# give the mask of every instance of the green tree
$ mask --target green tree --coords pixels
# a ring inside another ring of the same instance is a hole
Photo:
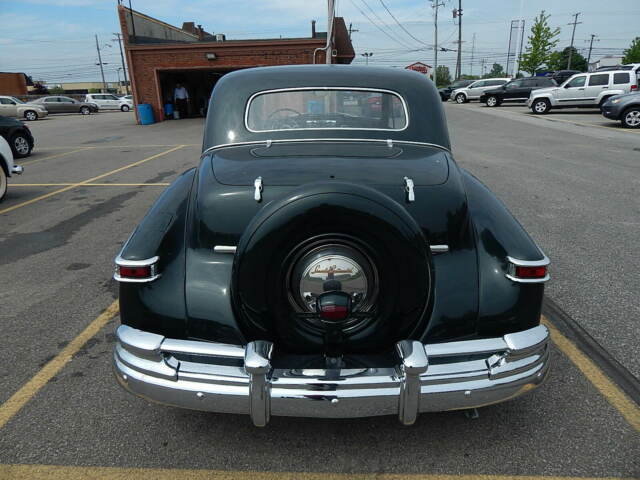
[[[451,78],[449,69],[447,66],[439,65],[436,70],[436,86],[439,85],[443,86],[451,84]]]
[[[580,54],[575,47],[567,47],[561,51],[555,51],[550,54],[549,59],[546,63],[549,70],[562,70],[567,68],[569,53],[572,49],[571,60],[571,70],[588,71],[587,59]]]
[[[488,73],[483,76],[485,78],[489,78],[504,77],[505,75],[504,69],[502,65],[497,63],[492,64],[492,68]]]
[[[632,63],[640,63],[640,37],[635,37],[631,44],[629,48],[624,50],[624,56],[622,62],[623,64]]]
[[[50,94],[64,94],[65,92],[63,88],[59,86],[57,86],[50,88],[49,91]]]
[[[537,18],[534,21],[525,51],[520,58],[520,69],[534,75],[539,72],[548,61],[552,50],[557,44],[560,30],[557,26],[553,31],[547,22],[551,15],[546,15],[543,9]]]

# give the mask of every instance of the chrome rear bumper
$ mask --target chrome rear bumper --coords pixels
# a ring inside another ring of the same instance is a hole
[[[511,399],[536,387],[544,381],[549,368],[548,329],[542,325],[531,329],[497,338],[424,345],[416,341],[402,341],[397,343],[398,364],[394,367],[347,369],[289,369],[271,368],[273,343],[257,340],[244,346],[171,339],[122,325],[118,328],[114,359],[115,374],[120,384],[131,393],[156,402],[185,408],[217,412],[250,414],[255,426],[265,426],[271,415],[285,416],[343,418],[397,414],[403,424],[413,424],[419,412],[445,411],[483,406]]]

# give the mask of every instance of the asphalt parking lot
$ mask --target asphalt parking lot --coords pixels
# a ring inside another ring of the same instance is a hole
[[[182,478],[419,479],[514,478],[632,478],[640,476],[640,408],[589,350],[584,350],[548,308],[545,313],[554,337],[554,368],[545,386],[511,402],[481,409],[475,420],[460,412],[421,415],[414,427],[402,427],[395,418],[344,420],[273,418],[267,429],[254,428],[248,417],[185,411],[152,404],[124,392],[113,379],[110,363],[117,317],[117,287],[111,279],[113,257],[163,188],[185,169],[197,165],[203,129],[203,120],[191,119],[146,126],[135,125],[133,115],[117,112],[88,116],[55,116],[29,124],[37,141],[34,154],[23,162],[25,174],[11,180],[6,199],[0,206],[0,321],[3,326],[0,356],[0,479],[11,478]],[[475,104],[457,105],[445,104],[456,160],[495,190],[552,259],[552,280],[547,291],[550,301],[596,340],[619,367],[637,378],[640,374],[638,338],[640,263],[635,251],[639,230],[640,133],[623,130],[598,115],[555,113],[542,117],[522,113],[523,107],[488,108]]]

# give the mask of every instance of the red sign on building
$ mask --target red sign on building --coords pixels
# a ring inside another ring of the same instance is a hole
[[[432,67],[429,65],[425,64],[421,62],[416,62],[412,64],[405,67],[405,69],[409,69],[426,75],[429,75],[431,71]]]

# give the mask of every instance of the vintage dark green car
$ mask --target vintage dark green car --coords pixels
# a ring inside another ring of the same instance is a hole
[[[414,422],[419,412],[474,408],[510,399],[543,383],[549,368],[548,330],[539,321],[549,260],[499,200],[478,180],[454,162],[440,98],[432,83],[419,73],[370,67],[310,65],[249,69],[224,75],[213,90],[199,167],[185,172],[162,194],[116,257],[115,279],[120,282],[121,325],[117,331],[114,365],[118,382],[132,393],[164,404],[207,411],[249,414],[256,425],[266,425],[271,415],[311,417],[360,417],[394,414],[406,425]]]

